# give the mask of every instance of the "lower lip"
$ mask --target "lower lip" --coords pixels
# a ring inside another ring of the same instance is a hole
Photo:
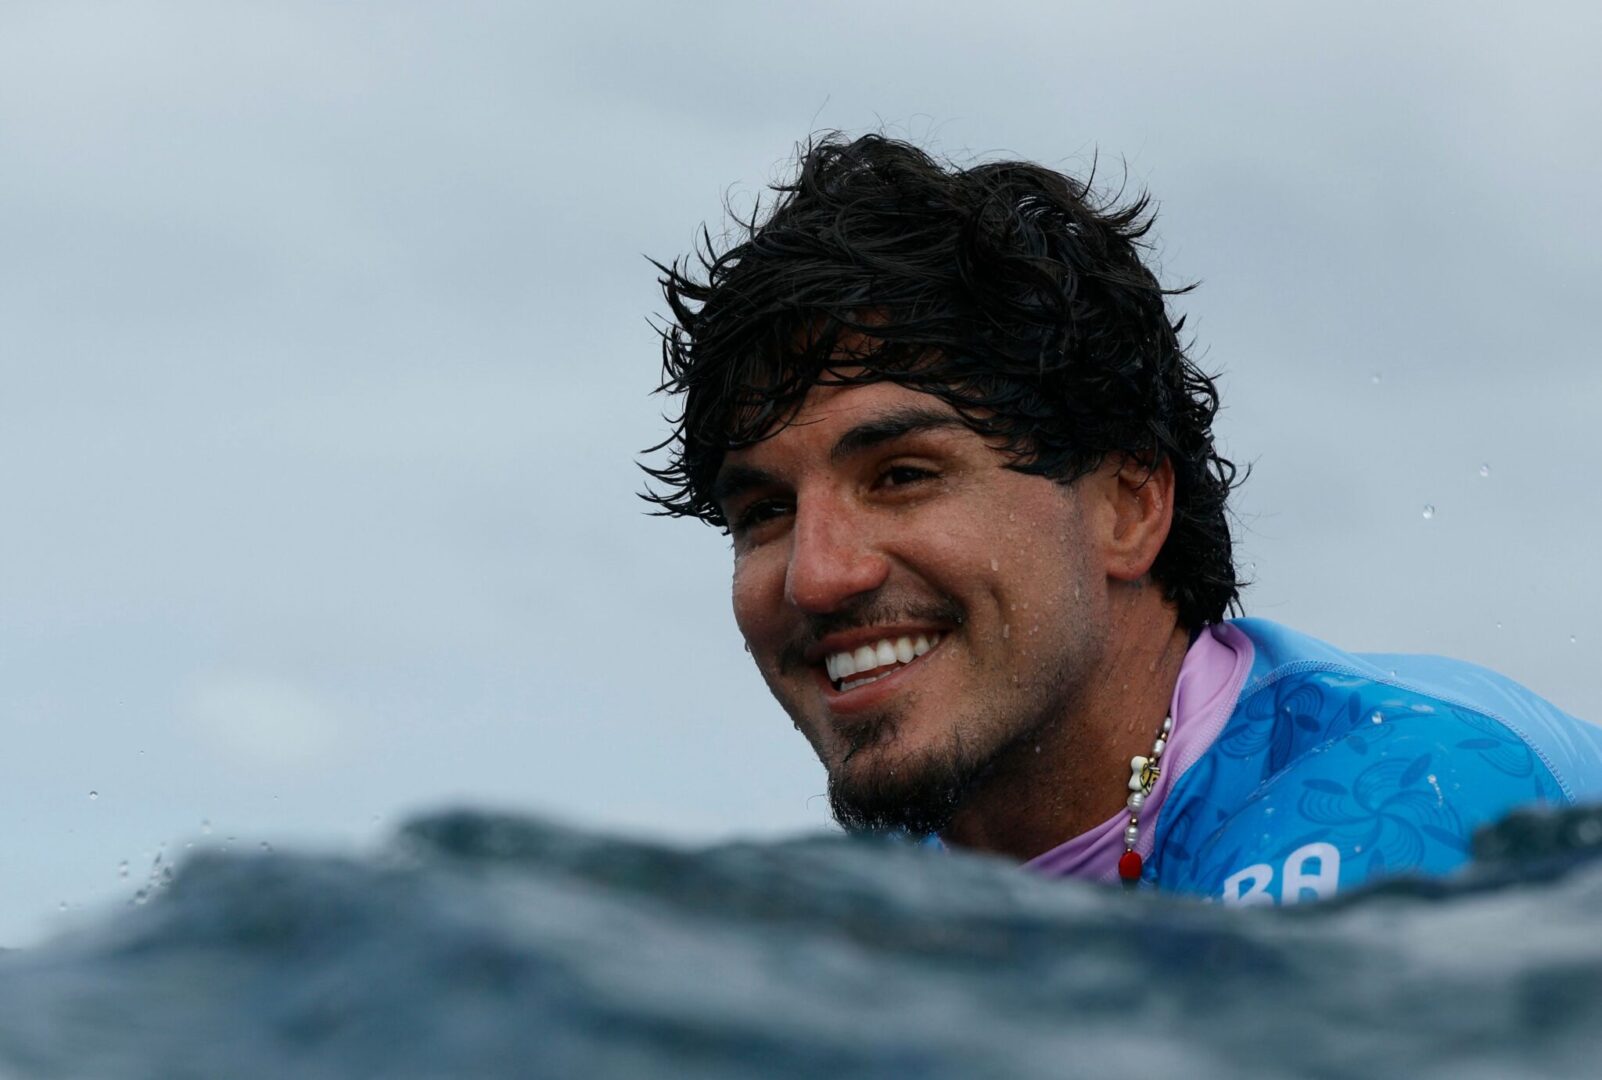
[[[926,660],[945,645],[948,634],[942,633],[940,642],[927,652],[905,664],[901,664],[891,671],[869,683],[847,690],[836,690],[824,671],[818,671],[818,677],[824,688],[825,700],[831,710],[837,713],[849,713],[871,708],[898,691],[908,675],[918,670]]]

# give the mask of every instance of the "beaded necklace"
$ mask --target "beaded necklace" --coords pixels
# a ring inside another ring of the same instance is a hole
[[[1127,887],[1134,887],[1140,880],[1143,869],[1143,859],[1135,849],[1140,838],[1139,813],[1161,774],[1160,761],[1172,729],[1172,716],[1165,716],[1149,756],[1136,755],[1130,760],[1131,774],[1128,784],[1130,793],[1126,801],[1130,817],[1124,835],[1126,850],[1119,860],[1117,867],[1119,875]]]

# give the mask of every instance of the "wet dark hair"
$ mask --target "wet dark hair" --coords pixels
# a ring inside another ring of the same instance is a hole
[[[658,267],[670,317],[663,327],[663,392],[684,395],[671,437],[647,453],[668,449],[668,464],[645,470],[666,488],[644,494],[664,514],[695,517],[727,528],[711,489],[725,453],[769,437],[791,419],[814,384],[893,381],[939,397],[1014,457],[1009,467],[1067,483],[1084,476],[1112,455],[1127,455],[1152,468],[1171,461],[1176,481],[1172,529],[1151,571],[1189,629],[1220,620],[1240,602],[1226,504],[1237,470],[1215,447],[1210,427],[1219,406],[1215,382],[1188,359],[1178,337],[1184,320],[1169,321],[1166,291],[1140,259],[1153,219],[1144,193],[1123,205],[1069,176],[1031,163],[1003,161],[963,168],[943,165],[911,144],[872,134],[851,140],[831,133],[801,148],[795,179],[774,186],[775,201],[735,220],[721,251],[706,230],[692,255]],[[843,354],[842,342],[866,342]]]

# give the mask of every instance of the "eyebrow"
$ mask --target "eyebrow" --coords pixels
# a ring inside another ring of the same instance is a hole
[[[721,507],[730,500],[751,490],[776,484],[778,479],[767,471],[750,466],[737,465],[726,467],[719,472],[711,488],[710,497],[715,504]]]
[[[911,435],[930,431],[969,427],[960,417],[952,412],[925,406],[904,406],[879,415],[850,429],[839,438],[829,452],[831,463],[837,463],[875,447]],[[746,465],[731,465],[720,471],[710,491],[712,500],[720,505],[753,489],[778,484],[778,478],[766,470]]]
[[[849,457],[885,443],[911,435],[930,431],[954,428],[967,428],[967,424],[956,413],[927,406],[908,405],[892,410],[854,427],[841,436],[830,451],[831,462],[837,463]]]

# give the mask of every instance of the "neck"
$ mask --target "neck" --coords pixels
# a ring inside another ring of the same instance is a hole
[[[1148,753],[1172,699],[1190,637],[1167,603],[1154,612],[1149,604],[1115,621],[1106,654],[1098,658],[1092,675],[1060,715],[1001,756],[984,779],[970,792],[942,839],[957,846],[1026,860],[1098,825],[1124,809],[1131,756]]]

